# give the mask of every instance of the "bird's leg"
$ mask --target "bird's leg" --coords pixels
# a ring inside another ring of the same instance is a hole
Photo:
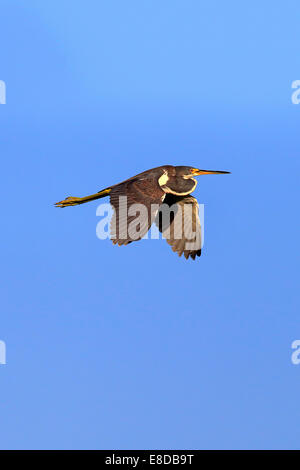
[[[73,206],[81,204],[97,199],[107,196],[110,192],[112,188],[107,188],[97,193],[84,197],[68,197],[65,199],[56,203],[55,204],[56,207],[60,207],[62,208],[70,206]]]

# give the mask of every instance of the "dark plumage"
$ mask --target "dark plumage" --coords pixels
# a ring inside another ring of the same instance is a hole
[[[188,259],[190,257],[194,259],[201,254],[201,229],[198,211],[198,204],[196,199],[189,194],[196,188],[197,182],[194,177],[203,174],[224,174],[229,173],[224,171],[215,171],[201,170],[186,166],[176,166],[166,165],[145,171],[118,184],[109,187],[90,196],[80,198],[70,197],[55,204],[59,207],[66,207],[80,204],[110,195],[110,202],[114,209],[111,225],[111,238],[114,244],[123,245],[139,240],[147,233],[154,221],[174,251]]]

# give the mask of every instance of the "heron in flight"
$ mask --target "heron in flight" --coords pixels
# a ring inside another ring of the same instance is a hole
[[[197,181],[194,177],[199,175],[218,174],[228,174],[228,171],[219,171],[203,170],[187,166],[177,166],[165,165],[145,171],[122,182],[106,188],[94,194],[84,197],[68,197],[54,205],[61,208],[78,205],[94,200],[109,196],[114,212],[112,219],[110,236],[114,244],[125,245],[144,237],[154,222],[174,252],[177,252],[179,256],[184,255],[187,260],[190,256],[193,260],[201,254],[201,230],[197,199],[189,195],[196,189]],[[138,231],[133,234],[127,229],[135,219],[134,214],[129,210],[136,205],[144,209],[139,216]],[[125,211],[123,204],[124,196],[127,204]],[[164,217],[167,212],[169,217]]]

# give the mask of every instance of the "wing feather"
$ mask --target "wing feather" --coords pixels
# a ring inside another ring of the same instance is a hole
[[[162,204],[156,218],[156,224],[169,245],[171,246],[173,251],[178,253],[179,256],[184,255],[187,260],[190,256],[194,261],[196,257],[201,255],[201,228],[199,216],[199,207],[196,198],[189,196],[180,197],[169,194],[165,198],[163,206]]]
[[[165,197],[165,194],[155,179],[141,178],[126,181],[114,187],[110,194],[110,202],[114,209],[114,213],[111,222],[110,236],[114,244],[122,245],[126,245],[134,241],[140,240],[148,232]],[[137,204],[141,206],[134,206]]]

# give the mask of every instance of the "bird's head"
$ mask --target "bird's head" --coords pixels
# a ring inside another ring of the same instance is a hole
[[[180,176],[186,178],[192,178],[195,176],[211,174],[227,174],[231,173],[226,171],[222,171],[204,170],[187,166],[177,166],[176,169],[176,176]]]

